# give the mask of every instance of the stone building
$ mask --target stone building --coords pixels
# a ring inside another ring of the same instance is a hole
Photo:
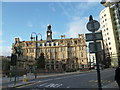
[[[15,38],[15,42],[12,46],[12,53],[15,53],[15,47],[20,48],[20,49],[22,53],[19,55],[18,56],[18,67],[27,68],[25,69],[31,70],[29,69],[34,69],[35,67],[36,58],[38,58],[42,52],[43,53],[44,53],[45,58],[46,62],[45,68],[48,70],[64,70],[73,69],[86,68],[88,63],[87,61],[87,57],[86,44],[84,37],[84,34],[78,34],[78,38],[65,38],[65,35],[61,35],[61,39],[52,39],[52,34],[51,25],[48,25],[46,34],[47,34],[46,40],[38,40],[36,41],[35,37],[33,38],[32,36],[31,41],[20,41],[20,39],[19,38]]]

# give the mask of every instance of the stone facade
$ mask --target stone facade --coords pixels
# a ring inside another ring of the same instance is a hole
[[[45,68],[48,70],[65,70],[65,71],[69,69],[73,69],[86,68],[88,63],[87,61],[87,57],[86,44],[84,37],[84,34],[78,34],[78,38],[65,38],[65,35],[61,35],[61,39],[52,39],[52,33],[50,24],[47,28],[47,36],[46,40],[38,40],[38,41],[31,39],[31,41],[20,41],[20,39],[19,38],[15,38],[15,42],[12,47],[12,53],[15,53],[15,48],[13,47],[18,47],[18,45],[21,49],[21,53],[22,52],[18,57],[18,66],[24,68],[28,69],[29,70],[34,68],[35,66],[35,65],[36,60],[34,59],[39,57],[41,53],[44,53],[45,58],[46,62]]]

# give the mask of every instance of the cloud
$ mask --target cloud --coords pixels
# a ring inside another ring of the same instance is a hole
[[[89,20],[89,17],[83,17],[81,18],[77,16],[76,16],[72,17],[72,18],[71,22],[67,23],[66,28],[67,26],[67,29],[65,35],[67,35],[69,37],[73,38],[77,38],[79,33],[80,34],[92,33],[88,31],[86,27],[87,24]],[[95,20],[99,21],[99,16],[95,16],[97,17],[94,17],[94,21]]]
[[[93,8],[97,6],[95,5],[99,2],[80,2],[74,5],[74,3],[70,2],[69,3],[65,3],[59,2],[58,5],[63,11],[62,15],[63,15],[70,19],[73,17],[71,16],[80,16],[78,17],[83,16],[88,12],[85,11],[89,10],[93,10],[90,8]]]
[[[93,6],[97,3],[93,2],[95,3],[90,2],[92,3],[88,2],[83,2],[85,3],[79,3],[76,7],[77,10],[81,10],[85,12],[86,12],[86,10],[92,7],[95,7]]]
[[[10,56],[12,51],[10,46],[0,46],[0,56]]]
[[[63,10],[63,14],[71,21],[66,24],[67,29],[66,30],[65,35],[67,35],[67,37],[76,38],[77,38],[79,33],[80,34],[91,33],[87,30],[86,25],[87,25],[89,16],[85,16],[88,10],[93,10],[90,8],[94,8],[96,4],[95,2],[90,2],[90,0],[86,0],[89,2],[84,1],[86,2],[81,2],[76,4],[75,6],[74,3],[59,3],[59,7]],[[99,16],[94,16],[94,19],[97,20],[99,19]]]
[[[59,2],[58,5],[63,11],[62,15],[64,15],[70,18],[71,16],[69,12],[69,9],[71,9],[70,7],[68,8],[64,7],[67,5],[61,2]],[[71,11],[72,11],[73,10],[71,10]]]
[[[78,17],[74,16],[76,17],[73,17],[73,20],[67,24],[67,26],[68,30],[65,31],[68,31],[64,34],[67,35],[69,37],[73,38],[77,38],[78,36],[78,34],[84,34],[88,32],[87,28],[86,30],[86,25],[88,21],[88,18],[86,17],[82,18]]]
[[[77,15],[82,16],[83,14],[83,16],[88,13],[86,12],[92,10],[92,8],[96,7],[97,2],[96,4],[96,2],[82,2],[80,3],[79,3],[76,5],[73,13],[75,13],[75,15],[79,16]]]
[[[3,40],[2,39],[2,38],[0,38],[0,45],[3,43],[7,42]]]

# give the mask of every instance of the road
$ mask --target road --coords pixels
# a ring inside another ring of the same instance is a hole
[[[37,79],[36,82],[31,84],[17,87],[18,88],[96,88],[98,87],[97,78],[97,72],[95,71],[93,72],[80,73],[72,75],[67,75],[51,77],[42,79]],[[101,70],[101,78],[102,86],[104,86],[114,81],[114,71],[116,70],[112,69],[108,69],[106,70]]]

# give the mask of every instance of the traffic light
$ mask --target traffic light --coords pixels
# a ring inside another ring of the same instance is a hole
[[[11,65],[14,66],[16,65],[17,61],[17,55],[13,54],[11,56]]]

